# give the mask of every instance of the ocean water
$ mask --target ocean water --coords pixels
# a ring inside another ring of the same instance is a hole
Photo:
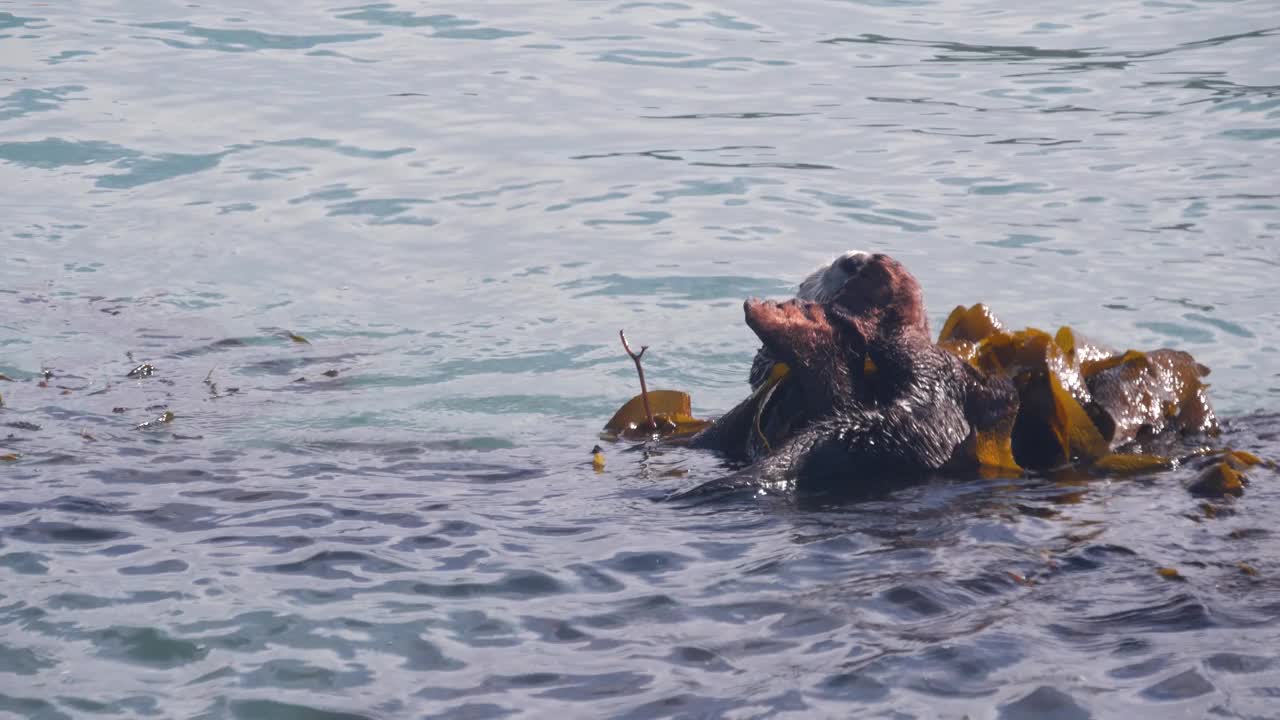
[[[1188,470],[1120,478],[929,483],[838,507],[768,496],[680,508],[653,500],[727,471],[718,458],[677,448],[607,445],[604,473],[587,462],[602,424],[638,387],[616,331],[645,346],[650,384],[691,392],[698,415],[715,415],[742,399],[755,342],[740,315],[746,296],[786,296],[809,270],[851,247],[893,253],[921,279],[935,324],[956,304],[985,301],[1012,326],[1068,326],[1114,346],[1184,348],[1213,369],[1211,396],[1229,425],[1224,442],[1280,459],[1280,64],[1280,6],[1272,0],[1087,0],[1069,5],[985,0],[797,0],[787,3],[548,1],[326,4],[309,1],[209,2],[0,2],[0,604],[0,718],[238,718],[1274,717],[1280,690],[1280,474],[1260,468],[1241,499],[1205,504],[1182,489]]]

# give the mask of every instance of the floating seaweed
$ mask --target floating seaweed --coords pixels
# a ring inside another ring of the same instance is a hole
[[[1017,416],[970,436],[952,456],[976,465],[984,476],[1019,475],[1023,467],[1042,472],[1061,472],[1071,468],[1086,481],[1090,473],[1125,475],[1173,469],[1184,461],[1152,451],[1169,445],[1166,438],[1198,434],[1217,435],[1219,425],[1207,398],[1205,377],[1210,371],[1187,353],[1175,350],[1117,351],[1088,340],[1067,326],[1052,335],[1034,327],[1012,332],[983,304],[956,307],[945,321],[937,343],[984,373],[1008,376],[1019,393]],[[695,432],[709,424],[692,417],[690,396],[680,391],[649,391],[641,362],[647,346],[634,353],[620,330],[623,347],[636,366],[642,392],[620,408],[605,426],[606,438],[648,439]],[[1223,450],[1186,488],[1195,495],[1216,498],[1238,496],[1247,484],[1245,470],[1263,461],[1242,451]],[[767,452],[791,430],[765,432],[762,421],[776,392],[787,383],[789,368],[779,361],[743,405],[750,414],[751,444]],[[867,359],[863,376],[873,381],[877,368]]]
[[[635,364],[642,392],[624,404],[604,426],[606,437],[613,438],[641,439],[677,435],[691,435],[707,425],[707,421],[699,420],[692,416],[690,396],[685,392],[666,390],[648,390],[641,360],[648,347],[643,345],[638,353],[632,351],[623,331],[619,330],[619,336],[625,351]]]
[[[153,374],[154,368],[151,363],[142,363],[131,370],[127,373],[126,377],[135,379],[149,377]]]
[[[135,426],[136,429],[141,430],[151,429],[171,423],[175,418],[175,414],[167,409],[163,414],[152,420],[146,421]]]

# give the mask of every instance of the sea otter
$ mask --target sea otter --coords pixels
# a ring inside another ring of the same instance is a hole
[[[860,272],[864,262],[871,254],[860,250],[850,250],[835,258],[831,262],[816,269],[797,285],[796,300],[820,303],[832,302],[837,299],[849,279]],[[749,375],[749,383],[753,391],[758,390],[767,380],[777,362],[766,345],[762,345],[758,350],[753,360]],[[928,332],[927,319],[925,319],[925,332]]]
[[[789,369],[779,399],[760,396],[770,380],[756,383],[753,396],[694,438],[693,446],[710,447],[759,462],[748,471],[694,489],[693,494],[766,481],[781,481],[790,486],[836,490],[855,489],[868,477],[901,477],[974,467],[1020,472],[1022,468],[1047,469],[1078,462],[1106,467],[1105,460],[1125,460],[1111,454],[1144,449],[1146,440],[1184,433],[1213,433],[1217,424],[1200,379],[1208,370],[1184,352],[1168,350],[1116,353],[1079,343],[1065,327],[1055,338],[1033,328],[1011,334],[982,306],[954,311],[937,345],[930,338],[920,285],[902,265],[889,256],[847,253],[805,282],[831,290],[833,276],[844,282],[824,303],[797,298],[783,303],[749,300],[743,305],[747,323],[764,344],[756,360]]]
[[[716,450],[734,460],[753,461],[765,457],[807,423],[828,413],[832,405],[828,394],[834,390],[826,386],[834,382],[852,383],[846,390],[852,394],[858,391],[856,377],[847,378],[830,366],[827,373],[812,371],[801,377],[784,377],[790,366],[779,363],[769,344],[764,343],[754,357],[749,377],[752,394],[689,441],[690,446]],[[796,300],[820,303],[840,303],[842,292],[864,271],[871,254],[852,249],[812,272],[798,285]],[[927,318],[912,318],[928,334]],[[807,397],[808,392],[817,390],[815,397]]]
[[[823,303],[797,299],[782,303],[750,299],[743,305],[747,323],[762,341],[766,354],[789,367],[788,398],[794,412],[791,431],[763,456],[759,469],[772,480],[836,490],[869,474],[917,475],[947,467],[969,466],[985,433],[1010,426],[1018,406],[1017,392],[1005,377],[989,377],[931,341],[920,285],[902,265],[887,255],[858,253],[839,258],[845,280],[833,298]],[[720,442],[731,433],[761,431],[733,414],[743,412],[741,405],[702,434]],[[699,490],[712,490],[726,483],[714,481]],[[694,445],[712,445],[704,438]]]

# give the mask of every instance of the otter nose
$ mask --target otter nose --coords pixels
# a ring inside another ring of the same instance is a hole
[[[850,251],[839,259],[838,265],[844,272],[850,276],[855,276],[864,267],[871,256],[869,253],[862,251]]]

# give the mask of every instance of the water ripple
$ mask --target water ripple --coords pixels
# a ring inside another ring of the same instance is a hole
[[[1226,445],[1280,458],[1280,300],[1274,280],[1280,201],[1273,187],[1280,91],[1269,71],[1280,21],[1270,0],[1049,4],[864,0],[721,4],[681,2],[355,4],[163,5],[91,1],[0,12],[0,185],[0,714],[28,717],[376,718],[579,717],[952,717],[1271,716],[1280,683],[1276,471],[1256,467],[1241,498],[1207,501],[1185,493],[1199,459],[1165,472],[1106,479],[1059,473],[1001,480],[937,479],[855,503],[743,495],[688,507],[653,500],[732,470],[723,459],[671,445],[602,443],[599,426],[639,385],[616,331],[644,346],[647,383],[691,392],[697,416],[738,403],[757,341],[741,319],[745,296],[787,297],[815,266],[852,247],[893,253],[920,278],[935,326],[958,303],[988,302],[1011,327],[1070,325],[1101,343],[1186,349],[1210,367]],[[607,463],[597,471],[589,450],[600,441]]]

